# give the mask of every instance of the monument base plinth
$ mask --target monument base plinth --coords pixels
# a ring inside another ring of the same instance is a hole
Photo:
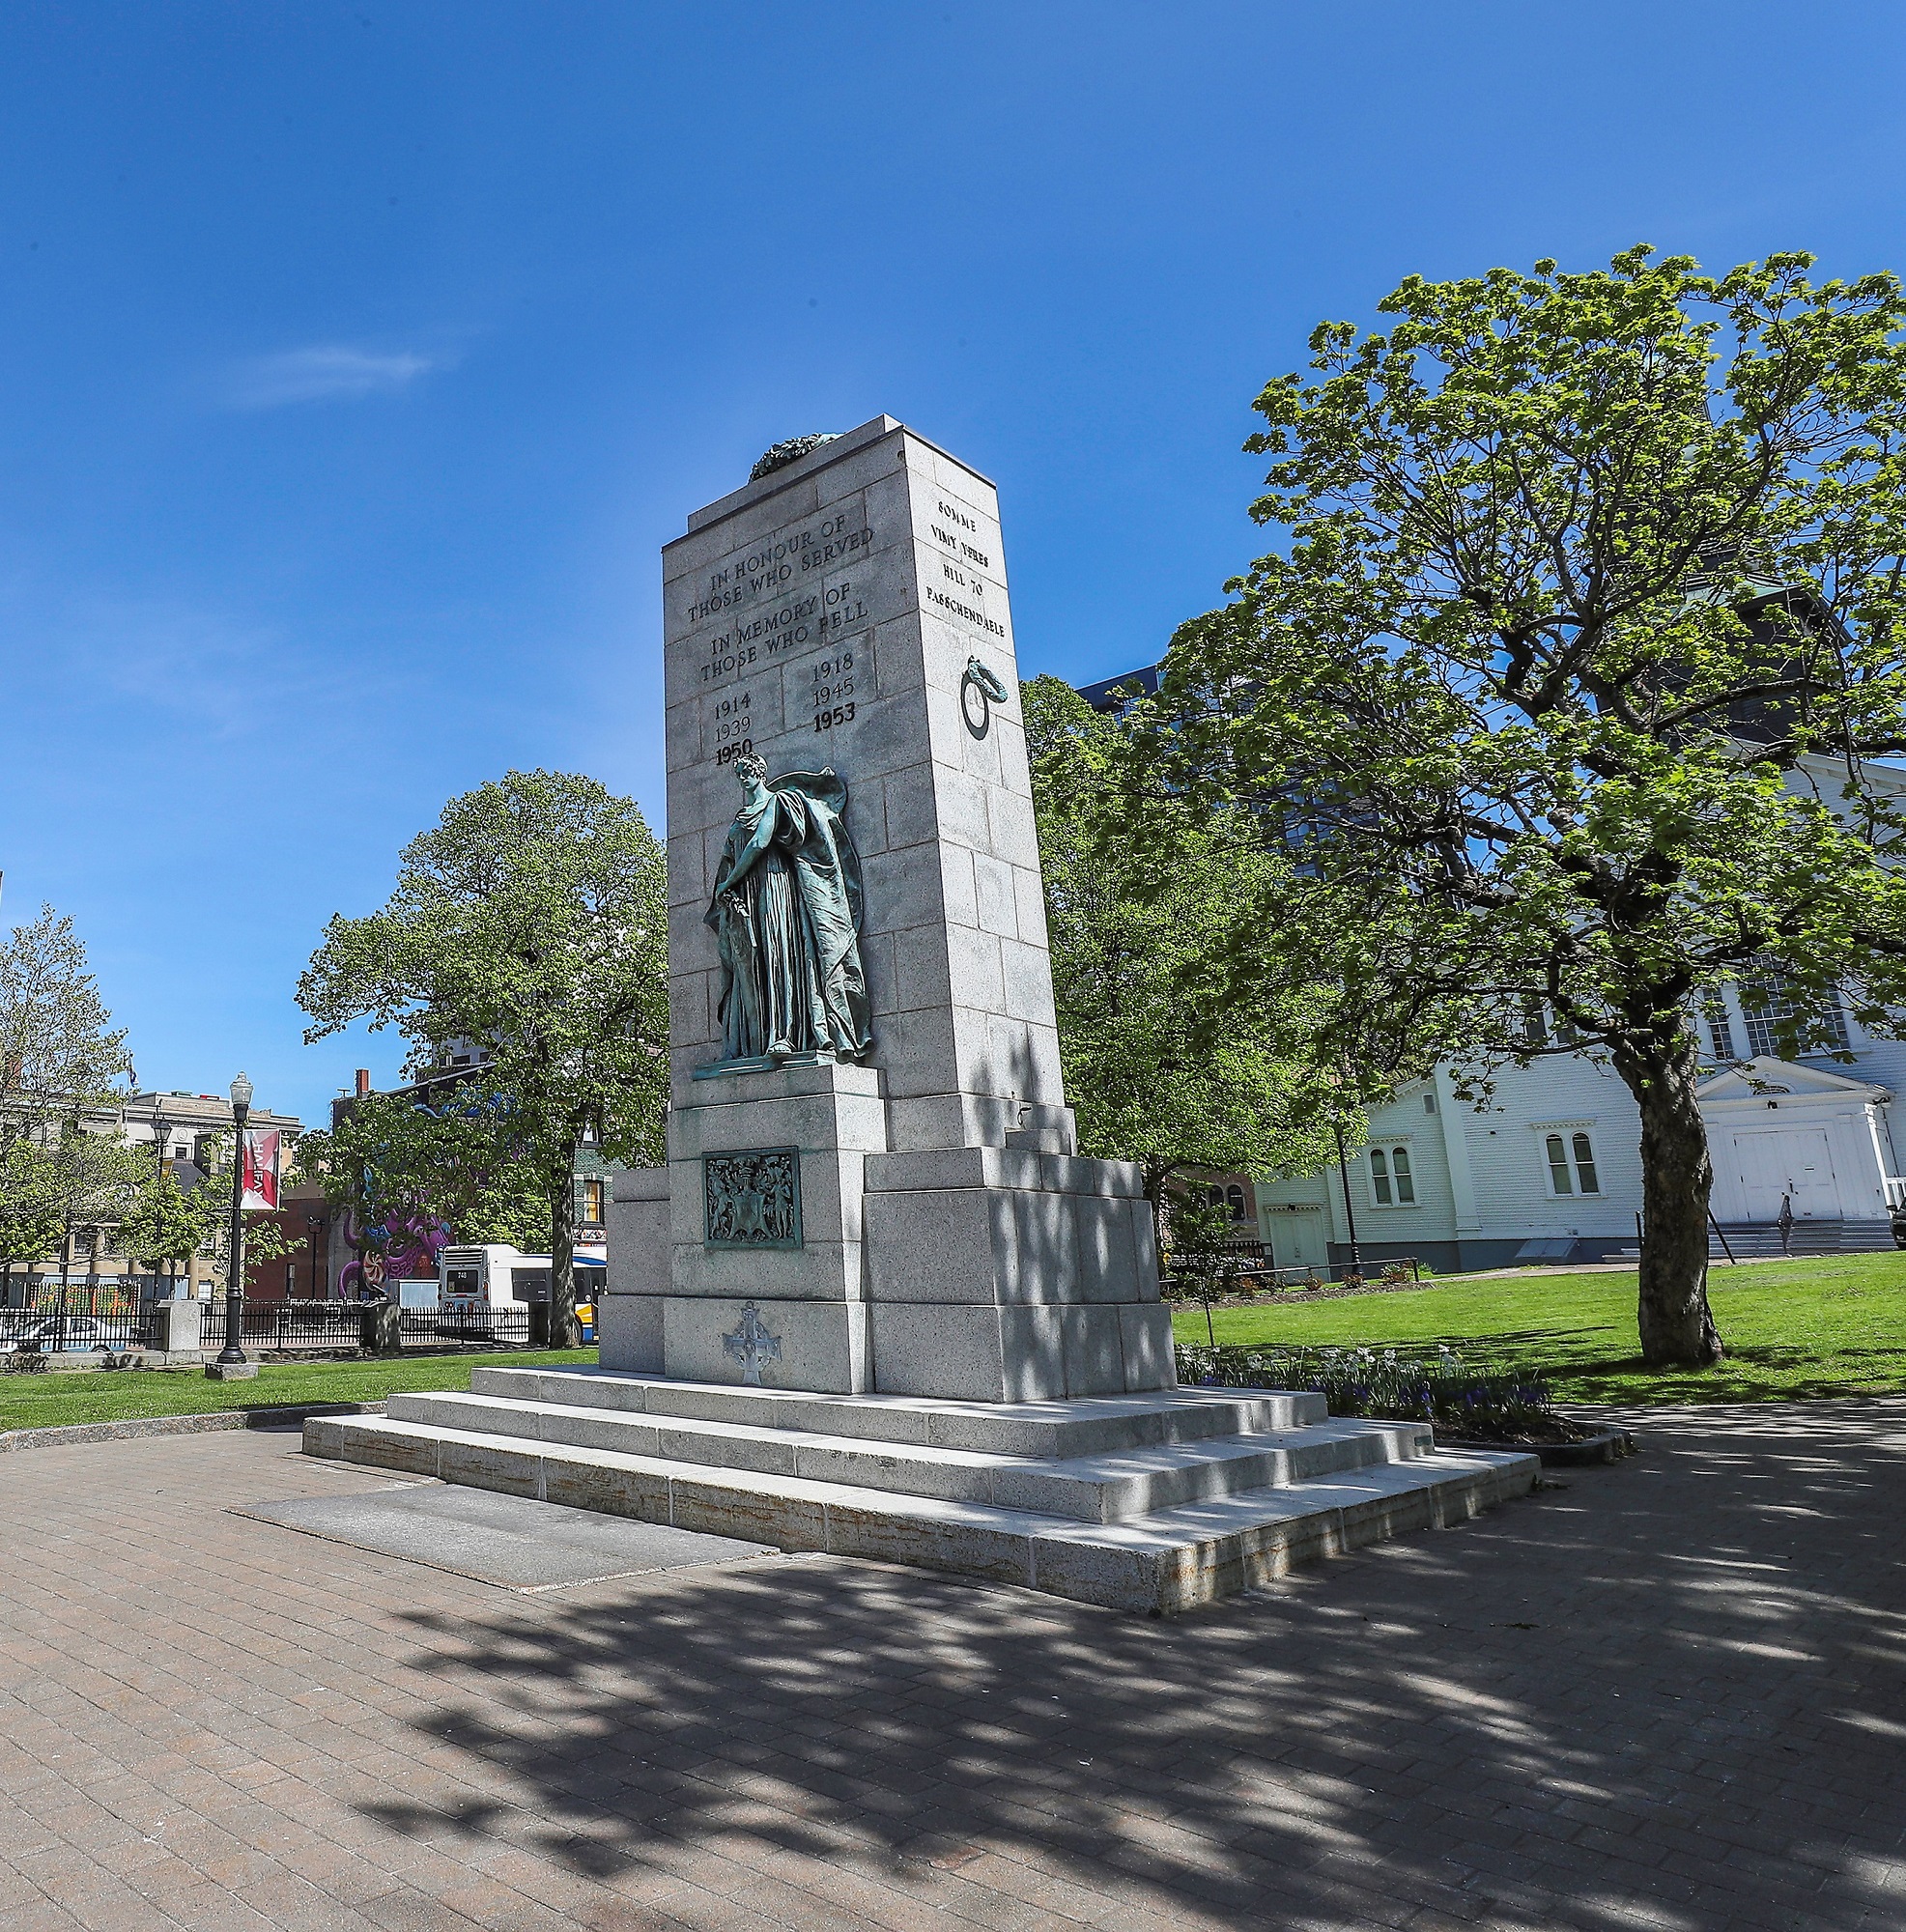
[[[863,1302],[673,1295],[659,1297],[663,1372],[677,1379],[746,1386],[795,1387],[835,1394],[867,1393],[872,1386],[868,1356],[867,1308]],[[604,1348],[615,1356],[615,1343],[606,1330]]]
[[[612,1212],[609,1277],[598,1325],[603,1367],[701,1382],[992,1402],[1042,1401],[1167,1390],[1175,1384],[1169,1313],[1160,1300],[1152,1216],[1137,1165],[1086,1158],[1038,1147],[976,1147],[865,1152],[840,1149],[839,1123],[853,1106],[871,1119],[875,1075],[861,1069],[789,1072],[750,1101],[680,1106],[670,1128],[684,1154],[671,1168],[617,1177]],[[808,1203],[801,1248],[709,1251],[698,1238],[699,1154],[725,1141],[723,1116],[744,1103],[768,1114],[760,1132],[780,1135],[798,1153]],[[1041,1127],[1040,1137],[1070,1138],[1062,1127]],[[742,1332],[751,1305],[758,1328]]]
[[[835,1394],[873,1393],[988,1403],[1038,1401],[1163,1390],[1174,1386],[1170,1311],[1161,1304],[1008,1306],[978,1303],[881,1303],[611,1294],[599,1305],[599,1353],[603,1369],[697,1382]]]
[[[1023,1585],[1083,1602],[1157,1614],[1181,1611],[1274,1578],[1297,1563],[1427,1526],[1455,1523],[1529,1488],[1541,1465],[1530,1454],[1436,1451],[1426,1424],[1328,1417],[1318,1394],[1212,1388],[1032,1404],[981,1404],[712,1385],[579,1370],[475,1367],[469,1394],[392,1395],[386,1416],[314,1418],[305,1425],[305,1452],[777,1547],[896,1562]]]
[[[1174,1386],[1170,1311],[1160,1304],[1081,1305],[924,1304],[873,1303],[868,1309],[876,1391],[890,1394],[992,1403],[1014,1403],[1167,1390]]]

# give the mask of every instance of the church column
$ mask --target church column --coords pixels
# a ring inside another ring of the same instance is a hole
[[[1456,1096],[1449,1069],[1440,1064],[1435,1070],[1434,1079],[1437,1106],[1437,1119],[1442,1141],[1450,1182],[1456,1239],[1480,1236],[1482,1225],[1477,1204],[1466,1132],[1467,1119],[1473,1117],[1470,1108]]]

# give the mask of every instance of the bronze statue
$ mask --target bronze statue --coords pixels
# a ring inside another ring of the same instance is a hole
[[[705,921],[715,931],[725,975],[721,1009],[724,1061],[779,1061],[810,1052],[824,1060],[862,1060],[872,1048],[868,993],[858,944],[862,916],[861,864],[844,823],[847,787],[834,772],[785,774],[770,785],[764,761],[747,754],[735,761],[744,799],[726,838]]]

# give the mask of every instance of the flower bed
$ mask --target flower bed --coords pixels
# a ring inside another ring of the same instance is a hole
[[[1395,1350],[1315,1348],[1285,1350],[1231,1345],[1213,1348],[1180,1344],[1176,1351],[1181,1384],[1322,1392],[1332,1415],[1429,1421],[1442,1436],[1474,1442],[1533,1443],[1574,1440],[1581,1431],[1553,1409],[1548,1385],[1541,1375],[1481,1350],[1464,1352],[1440,1344],[1433,1353],[1408,1353]]]

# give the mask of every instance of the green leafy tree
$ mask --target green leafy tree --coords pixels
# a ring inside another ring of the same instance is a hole
[[[129,1208],[118,1230],[117,1246],[155,1273],[172,1264],[212,1249],[222,1231],[220,1225],[229,1209],[229,1189],[221,1190],[208,1180],[189,1188],[182,1188],[169,1164],[156,1174],[147,1171],[136,1187]],[[144,1150],[137,1152],[144,1166]]]
[[[549,1208],[553,1346],[578,1344],[573,1258],[576,1152],[591,1135],[609,1159],[659,1163],[668,1086],[667,899],[664,854],[636,805],[583,776],[516,772],[450,801],[438,823],[402,851],[397,887],[385,908],[363,919],[333,918],[298,989],[315,1041],[359,1018],[398,1028],[413,1044],[413,1066],[428,1065],[451,1039],[482,1040],[491,1058],[469,1085],[494,1099],[494,1145],[521,1164]]]
[[[235,1131],[208,1137],[201,1150],[205,1177],[190,1187],[182,1187],[169,1165],[155,1174],[149,1150],[142,1146],[125,1148],[119,1159],[125,1206],[111,1239],[114,1250],[137,1260],[155,1273],[171,1263],[198,1256],[207,1259],[216,1281],[228,1281]],[[243,1236],[245,1272],[288,1255],[297,1244],[291,1234],[263,1210],[245,1210]]]
[[[460,1243],[502,1243],[532,1251],[548,1237],[552,1209],[539,1173],[518,1157],[509,1115],[477,1078],[425,1105],[404,1095],[372,1095],[354,1103],[332,1129],[306,1133],[297,1148],[299,1175],[322,1184],[331,1205],[347,1209],[358,1231],[385,1224],[387,1218],[445,1225]]]
[[[76,1235],[81,1231],[102,1231],[107,1251],[119,1251],[118,1230],[131,1209],[141,1182],[151,1177],[151,1162],[144,1150],[128,1145],[113,1130],[96,1130],[68,1122],[54,1138],[32,1142],[41,1159],[41,1171],[56,1219],[56,1239],[41,1250],[43,1255],[57,1247],[63,1274],[73,1271]]]
[[[1145,838],[1130,837],[1124,811],[1134,778],[1126,731],[1058,680],[1045,676],[1022,687],[1062,1054],[1068,1098],[1077,1113],[1082,1151],[1140,1163],[1161,1245],[1168,1188],[1184,1171],[1305,1172],[1320,1164],[1339,1100],[1313,1065],[1280,1058],[1270,1047],[1272,1004],[1301,1004],[1306,994],[1213,1007],[1222,962],[1243,943],[1237,923],[1251,917],[1284,867],[1263,848],[1242,811],[1200,815],[1171,798],[1149,798]]]
[[[5,1301],[12,1302],[12,1270],[16,1264],[32,1264],[59,1246],[66,1227],[66,1202],[59,1162],[43,1145],[22,1135],[0,1148],[0,1267],[4,1267]]]
[[[65,1264],[71,1261],[71,1233],[75,1224],[119,1218],[130,1171],[117,1156],[117,1139],[83,1132],[82,1123],[117,1104],[133,1070],[124,1030],[113,1029],[71,920],[43,905],[35,921],[13,929],[0,949],[0,1244],[9,1280],[14,1261],[33,1262],[59,1248]]]
[[[112,1105],[124,1096],[119,1082],[130,1079],[133,1071],[125,1030],[113,1029],[71,919],[43,904],[36,921],[14,928],[0,951],[0,1136],[40,1133],[89,1109]]]
[[[1906,988],[1906,885],[1896,867],[1900,823],[1868,760],[1906,749],[1901,617],[1906,540],[1906,299],[1892,275],[1810,285],[1806,255],[1781,255],[1716,277],[1636,247],[1601,273],[1509,272],[1440,284],[1410,277],[1381,304],[1387,333],[1326,323],[1312,336],[1312,376],[1283,376],[1257,398],[1266,426],[1246,446],[1275,459],[1254,514],[1285,539],[1176,639],[1147,744],[1153,781],[1208,808],[1248,803],[1268,838],[1297,862],[1243,926],[1228,978],[1236,998],[1263,980],[1336,978],[1369,1026],[1489,1066],[1582,1050],[1613,1066],[1638,1105],[1646,1221],[1637,1307],[1642,1354],[1650,1363],[1713,1364],[1722,1352],[1705,1292],[1710,1162],[1695,1089],[1702,1055],[1691,1009],[1719,981],[1778,973],[1793,1006],[1787,1050],[1826,1045],[1835,988],[1850,992],[1866,1026],[1886,1030]]]

